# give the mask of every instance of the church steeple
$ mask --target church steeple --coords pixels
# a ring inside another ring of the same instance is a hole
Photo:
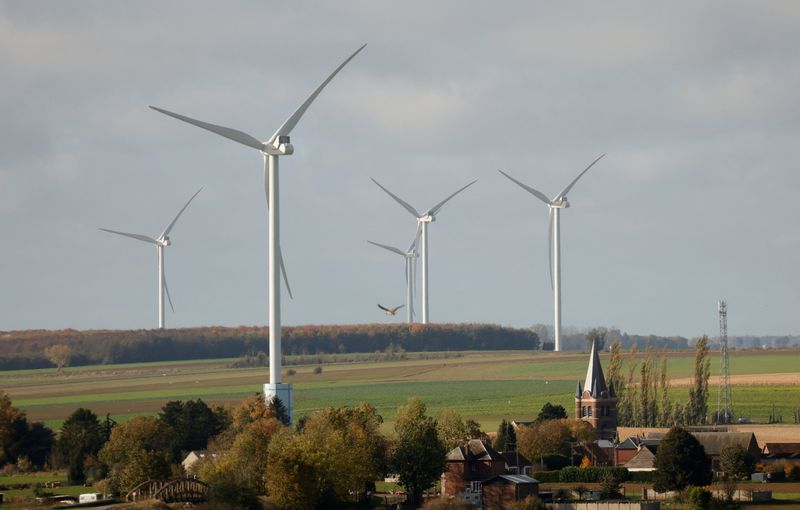
[[[596,343],[593,340],[586,375],[582,385],[578,380],[575,397],[576,418],[590,423],[597,431],[598,437],[607,439],[615,437],[617,424],[616,405],[616,394],[612,385],[607,385],[603,372]]]
[[[607,387],[599,357],[596,347],[596,341],[593,339],[592,344],[590,358],[585,381],[583,391],[588,391],[592,397],[597,398],[602,395],[603,392],[608,392],[608,387]]]

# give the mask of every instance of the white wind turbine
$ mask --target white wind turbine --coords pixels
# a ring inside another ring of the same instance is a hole
[[[567,194],[580,178],[596,163],[606,154],[602,154],[587,167],[565,188],[551,200],[543,193],[515,179],[501,170],[497,170],[513,182],[541,200],[548,206],[549,253],[551,285],[553,291],[554,309],[554,333],[555,351],[561,351],[561,274],[560,251],[560,209],[568,208],[570,204],[567,200]]]
[[[407,322],[412,323],[414,318],[413,299],[413,287],[415,280],[415,262],[418,257],[416,250],[416,237],[412,242],[407,251],[403,251],[398,248],[370,241],[366,241],[371,244],[397,254],[404,258],[406,289],[406,298]]]
[[[171,244],[169,235],[178,219],[191,202],[203,188],[200,188],[187,202],[174,218],[157,238],[153,238],[145,235],[122,232],[103,228],[99,228],[99,230],[124,236],[145,242],[155,245],[157,250],[158,278],[158,326],[161,330],[165,328],[165,309],[164,296],[165,292],[171,308],[174,313],[173,304],[169,292],[165,277],[164,258],[164,248]]]
[[[291,296],[279,244],[279,156],[290,155],[294,152],[289,135],[313,101],[340,70],[364,48],[366,43],[353,53],[324,80],[301,105],[275,132],[267,141],[263,142],[248,134],[238,130],[204,122],[162,109],[150,106],[155,110],[199,127],[257,150],[264,158],[264,183],[268,209],[269,245],[269,335],[270,383],[264,385],[264,391],[267,402],[277,397],[284,403],[289,417],[292,412],[292,392],[291,385],[281,383],[281,326],[279,269],[283,274],[284,280]]]
[[[422,323],[426,325],[429,321],[428,271],[428,224],[436,220],[436,215],[443,205],[466,188],[478,181],[474,180],[456,191],[424,213],[419,212],[409,204],[391,192],[377,181],[373,177],[371,180],[417,219],[417,229],[415,240],[421,239],[421,245],[420,250],[422,261]]]

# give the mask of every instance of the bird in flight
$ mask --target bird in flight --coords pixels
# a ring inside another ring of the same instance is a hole
[[[380,304],[376,305],[382,310],[384,310],[388,316],[394,316],[396,315],[398,310],[402,309],[405,305],[400,305],[392,308],[388,308],[383,306]]]

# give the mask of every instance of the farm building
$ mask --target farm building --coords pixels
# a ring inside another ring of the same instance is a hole
[[[539,482],[531,477],[524,475],[499,475],[483,482],[483,510],[502,510],[508,508],[512,503],[522,500],[531,495],[538,495],[539,489]]]
[[[787,443],[773,442],[766,442],[761,452],[761,461],[767,463],[784,460],[800,460],[800,443],[796,442]]]

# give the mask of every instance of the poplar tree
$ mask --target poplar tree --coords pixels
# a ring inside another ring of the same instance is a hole
[[[689,400],[686,410],[686,423],[692,425],[705,424],[708,410],[708,382],[710,375],[710,360],[708,359],[709,347],[708,337],[704,335],[696,342],[695,349],[694,378],[689,393]]]

